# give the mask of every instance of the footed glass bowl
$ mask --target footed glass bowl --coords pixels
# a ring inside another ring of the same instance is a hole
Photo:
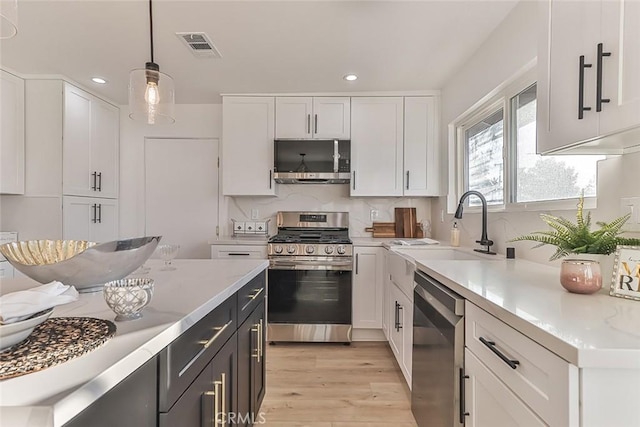
[[[29,277],[41,283],[48,283],[52,281],[59,281],[66,285],[72,285],[80,292],[93,292],[102,290],[103,283],[123,278],[135,270],[141,265],[152,255],[162,236],[150,236],[122,240],[118,240],[97,244],[92,242],[68,240],[36,240],[6,243],[0,247],[0,251],[15,268]]]

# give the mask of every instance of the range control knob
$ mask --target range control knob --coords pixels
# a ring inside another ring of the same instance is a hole
[[[325,253],[328,254],[332,254],[334,249],[333,248],[332,246],[326,246],[324,250]]]
[[[310,254],[314,253],[315,249],[315,247],[311,245],[307,245],[305,249],[305,252],[308,254]]]
[[[338,253],[338,254],[342,255],[345,254],[346,251],[345,246],[341,245],[338,245],[336,249]]]
[[[279,245],[275,245],[273,249],[275,253],[279,254],[283,252],[283,247]]]
[[[292,245],[288,245],[290,246],[287,246],[287,252],[290,254],[292,254],[296,252],[296,246]]]

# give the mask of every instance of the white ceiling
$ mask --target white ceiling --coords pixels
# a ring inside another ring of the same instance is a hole
[[[508,14],[517,1],[473,0],[459,1],[218,1],[154,0],[154,23],[155,59],[162,71],[174,77],[177,103],[217,103],[220,93],[394,91],[439,89]],[[144,0],[113,1],[43,1],[19,0],[19,34],[0,43],[0,64],[24,74],[62,74],[121,104],[126,104],[129,70],[142,67],[149,58],[148,2]],[[176,36],[174,32],[206,32],[221,53],[222,59],[196,58]],[[92,76],[101,76],[109,80],[107,85],[100,86],[89,81]],[[357,82],[345,82],[341,76],[353,72],[359,75]]]

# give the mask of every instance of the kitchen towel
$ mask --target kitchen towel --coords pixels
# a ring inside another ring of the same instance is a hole
[[[78,293],[74,286],[68,286],[54,280],[53,282],[23,291],[19,291],[0,296],[0,324],[5,324],[14,323],[23,320],[32,315],[55,306],[72,302],[78,300]]]

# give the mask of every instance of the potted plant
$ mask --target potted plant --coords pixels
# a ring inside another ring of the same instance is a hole
[[[555,260],[565,257],[570,254],[577,254],[581,260],[566,260],[563,264],[563,270],[572,270],[570,277],[565,277],[565,272],[561,272],[561,283],[566,287],[563,279],[574,281],[578,280],[577,274],[585,274],[589,276],[593,274],[581,270],[594,267],[582,261],[598,258],[606,263],[603,274],[606,279],[612,276],[613,264],[609,265],[603,258],[615,252],[617,245],[640,245],[640,239],[621,237],[623,225],[631,218],[629,213],[610,222],[595,222],[600,228],[596,230],[591,230],[591,213],[584,214],[584,197],[582,194],[577,205],[576,223],[565,218],[541,213],[540,218],[552,229],[545,231],[539,231],[512,239],[511,241],[532,241],[540,243],[535,247],[546,245],[552,245],[556,247],[555,253],[549,259]],[[581,292],[575,289],[567,289],[573,292],[588,293],[597,291],[602,286],[601,277],[599,286],[594,282],[587,285],[591,292]],[[600,255],[598,257],[588,256],[590,254]]]

